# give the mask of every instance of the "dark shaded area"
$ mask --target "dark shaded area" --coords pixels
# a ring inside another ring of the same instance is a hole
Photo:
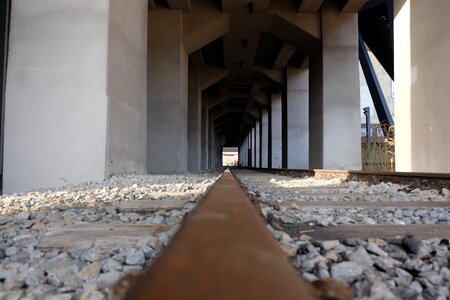
[[[358,15],[359,31],[364,41],[393,80],[394,78],[394,56],[393,25],[393,0],[370,0],[360,10]]]

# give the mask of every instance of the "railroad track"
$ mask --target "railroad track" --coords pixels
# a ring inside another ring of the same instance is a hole
[[[448,179],[445,175],[407,174],[388,174],[386,178],[376,174],[363,174],[371,184],[350,176],[344,171],[300,171],[273,170],[261,172],[233,169],[233,174],[227,172],[211,187],[219,174],[171,176],[140,176],[117,178],[110,182],[52,192],[5,196],[1,202],[0,231],[0,299],[27,297],[41,299],[120,299],[128,291],[128,299],[284,299],[351,299],[351,293],[357,299],[447,299],[450,285],[449,254],[450,213],[448,194]],[[393,176],[400,185],[388,182]],[[211,192],[198,198],[209,187]],[[139,275],[143,269],[149,270],[143,276]]]
[[[449,260],[450,218],[444,222],[445,213],[437,214],[438,224],[365,224],[361,221],[354,224],[334,224],[330,226],[293,220],[286,215],[294,211],[298,217],[305,211],[313,209],[331,209],[328,214],[336,213],[340,210],[373,211],[391,210],[395,214],[400,210],[420,210],[435,213],[434,209],[449,213],[450,207],[445,191],[449,186],[450,176],[441,174],[399,174],[332,171],[306,171],[266,170],[262,173],[236,170],[235,174],[248,193],[247,195],[230,172],[226,171],[201,203],[187,219],[174,239],[144,276],[126,283],[131,286],[126,295],[126,299],[351,299],[352,291],[356,298],[375,299],[447,299],[450,282]],[[385,198],[391,194],[385,192],[383,201],[368,201],[362,197],[349,197],[348,193],[338,193],[339,184],[356,179],[376,183],[392,180],[403,185],[396,191],[407,195],[414,191],[414,201],[391,201]],[[286,181],[307,175],[323,181],[326,185],[301,188],[277,186]],[[289,190],[295,199],[279,198],[280,193],[275,192],[273,199],[263,198],[252,181],[251,177],[258,179],[263,186],[273,186],[274,191]],[[422,192],[414,189],[430,187],[443,189],[444,194]],[[309,199],[323,199],[316,201],[298,201],[305,195],[309,195]],[[339,180],[334,186],[327,186],[326,180]],[[255,205],[265,219],[259,218]],[[301,280],[301,273],[307,281]],[[425,194],[428,198],[420,200]],[[330,276],[339,279],[334,281]]]

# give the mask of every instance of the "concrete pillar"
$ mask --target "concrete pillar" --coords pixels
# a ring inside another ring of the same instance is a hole
[[[188,170],[191,172],[196,172],[200,170],[201,166],[201,139],[202,103],[201,91],[199,87],[199,73],[198,69],[194,68],[189,68],[189,80],[188,107]]]
[[[450,172],[450,103],[449,99],[450,91],[449,75],[450,71],[450,61],[448,53],[450,46],[450,37],[448,31],[450,27],[450,2],[439,0],[422,1],[418,0],[394,0],[395,74],[395,111],[396,171],[429,172]]]
[[[261,145],[262,149],[262,168],[268,168],[268,124],[269,112],[267,109],[263,109],[262,116],[262,141]]]
[[[256,146],[256,130],[254,126],[251,131],[251,141],[252,147],[251,145],[252,151],[252,167],[256,168],[257,155]]]
[[[288,168],[295,169],[309,169],[309,79],[308,81],[309,73],[308,68],[305,67],[299,68],[288,67],[287,72],[287,79],[288,123]]]
[[[182,12],[178,10],[155,9],[149,11],[149,20],[148,53],[149,60],[148,67],[148,137],[147,168],[150,173],[182,172],[187,171],[188,165],[187,155],[188,151],[187,132],[188,98],[188,55],[182,43]]]
[[[256,139],[255,148],[256,153],[255,160],[255,168],[261,168],[260,161],[260,155],[261,143],[260,138],[261,134],[259,129],[261,128],[259,126],[260,122],[258,121],[256,122],[255,131],[255,135]]]
[[[18,192],[100,180],[114,173],[135,172],[141,173],[145,171],[146,147],[146,96],[147,36],[147,0],[122,1],[116,0],[80,1],[62,0],[58,1],[34,0],[30,1],[12,1],[5,111],[4,192]]]
[[[276,169],[278,168],[282,168],[282,97],[281,93],[279,94],[272,94],[271,106],[272,126],[272,168]]]
[[[325,1],[322,7],[322,51],[310,57],[310,159],[310,168],[341,169],[361,169],[360,112],[359,84],[358,45],[357,13],[339,13],[339,1]]]
[[[201,170],[207,170],[208,168],[208,117],[209,119],[208,112],[208,101],[207,97],[205,93],[202,93],[201,108]]]

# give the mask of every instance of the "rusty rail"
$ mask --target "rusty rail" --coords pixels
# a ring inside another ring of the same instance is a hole
[[[145,274],[137,280],[135,285],[127,293],[125,299],[135,300],[144,299],[292,299],[298,300],[319,299],[312,285],[305,283],[301,278],[265,227],[265,224],[230,171],[225,171],[191,216],[186,219],[182,227],[162,254]]]
[[[382,182],[390,182],[400,184],[408,184],[411,188],[430,189],[436,188],[434,189],[450,188],[450,174],[446,173],[432,173],[410,172],[375,172],[363,171],[341,170],[308,169],[297,170],[293,169],[279,169],[257,168],[243,168],[251,170],[295,177],[302,177],[307,176],[319,179],[326,179],[339,178],[348,181],[363,181],[375,184]]]

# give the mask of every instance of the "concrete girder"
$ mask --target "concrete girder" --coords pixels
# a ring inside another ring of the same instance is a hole
[[[276,58],[272,67],[274,69],[284,69],[287,65],[290,59],[294,53],[296,48],[284,42]]]
[[[250,93],[251,96],[257,95],[260,91],[262,86],[261,83],[254,83],[252,86]]]
[[[200,49],[204,46],[221,37],[228,33],[230,29],[229,15],[212,10],[205,13],[201,13],[183,14],[183,40],[186,51],[190,54]]]
[[[191,67],[193,67],[201,69],[205,68],[205,64],[203,56],[202,49],[199,49],[191,54],[189,57],[189,63]]]
[[[343,3],[341,10],[341,12],[354,12],[354,13],[358,12],[361,8],[367,1],[368,0],[344,0]]]
[[[148,0],[148,7],[149,11],[151,9],[155,9],[156,7],[156,5],[155,0]]]
[[[324,0],[301,0],[300,3],[298,10],[299,13],[317,13],[322,5]]]
[[[199,79],[200,88],[202,91],[206,89],[225,78],[229,75],[229,71],[225,69],[220,68],[208,67],[209,68],[202,69],[200,70]]]
[[[268,94],[264,93],[259,93],[255,95],[253,95],[252,94],[251,99],[264,107],[268,107],[269,106],[269,102],[270,100]]]
[[[256,72],[267,78],[280,87],[282,87],[284,84],[283,70],[277,70],[264,68],[256,67],[254,69],[255,73]]]
[[[182,10],[185,13],[191,13],[192,11],[190,0],[167,0],[167,4],[168,3],[170,9],[178,9]]]
[[[321,19],[320,14],[292,13],[279,13],[274,16],[273,23],[270,32],[285,42],[293,46],[304,53],[309,54],[315,53],[321,46]]]
[[[254,119],[259,120],[260,116],[259,115],[259,110],[257,109],[241,109],[231,108],[227,108],[214,115],[213,116],[213,121],[227,114],[232,113],[245,113],[249,115],[254,118]]]
[[[230,97],[227,95],[224,95],[220,96],[209,96],[208,99],[208,110],[213,108],[227,101]]]
[[[249,2],[240,0],[222,0],[222,8],[223,12],[232,12],[249,13],[264,12],[268,10],[270,2],[270,0],[253,0]],[[252,3],[251,5],[249,4]]]

